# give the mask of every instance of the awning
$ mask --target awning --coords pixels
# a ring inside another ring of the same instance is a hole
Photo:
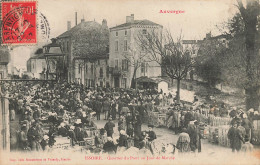
[[[148,76],[143,76],[141,77],[140,77],[136,79],[137,83],[156,83],[156,81],[152,79],[147,77]]]

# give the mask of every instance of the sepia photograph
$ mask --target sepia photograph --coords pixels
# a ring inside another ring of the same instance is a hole
[[[139,164],[228,165],[260,165],[260,0],[87,0],[0,0],[0,132],[0,165],[36,165],[40,164],[53,165],[109,164]]]

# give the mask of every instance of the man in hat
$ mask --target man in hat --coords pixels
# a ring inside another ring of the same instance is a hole
[[[198,141],[197,137],[197,133],[195,124],[196,120],[194,121],[190,121],[190,122],[187,128],[187,133],[189,134],[190,140],[190,145],[191,151],[195,152],[197,148],[197,139]]]
[[[100,120],[100,115],[102,108],[102,104],[100,100],[98,98],[95,102],[94,106],[94,110],[96,113],[97,120]]]
[[[74,122],[75,129],[76,130],[74,130],[77,141],[83,141],[84,136],[83,138],[82,124],[81,119],[77,119],[75,123]]]
[[[68,133],[68,131],[65,127],[65,123],[62,122],[59,127],[58,131],[58,135],[61,135],[62,137],[66,137]]]
[[[75,128],[75,126],[70,126],[70,128],[68,134],[70,138],[70,142],[71,146],[75,146],[75,143],[77,143],[77,141],[74,130]]]
[[[105,101],[103,103],[103,109],[105,117],[105,121],[106,120],[108,119],[108,115],[110,112],[110,107],[111,109],[110,105],[109,98],[105,99]]]
[[[150,125],[152,124],[148,125],[148,130],[149,128],[148,135],[148,141],[150,141],[150,142],[156,139],[157,138],[155,132],[153,131],[154,125]]]
[[[118,146],[121,147],[127,147],[127,136],[124,130],[121,130],[120,132],[120,136],[118,142]]]
[[[114,130],[115,125],[112,121],[112,117],[110,117],[108,122],[105,124],[104,128],[107,132],[107,136],[109,137],[113,137],[112,136],[114,132],[113,128]]]
[[[30,142],[30,144],[29,144],[31,149],[34,150],[36,150],[36,137],[38,134],[36,128],[36,123],[34,123],[36,122],[32,123],[31,129],[30,127],[27,134],[28,142]]]
[[[27,149],[28,145],[28,142],[26,133],[27,127],[26,129],[26,124],[23,124],[21,130],[18,134],[18,144],[19,150],[23,150],[22,151]]]

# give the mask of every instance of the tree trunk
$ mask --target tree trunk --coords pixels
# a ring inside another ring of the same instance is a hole
[[[131,83],[131,88],[136,89],[137,84],[136,79],[136,74],[137,68],[134,68],[134,71]]]
[[[182,80],[178,79],[177,80],[177,89],[176,96],[177,102],[179,105],[180,101],[180,81]]]
[[[256,38],[258,33],[257,30],[257,18],[259,14],[259,1],[257,0],[251,1],[247,1],[247,6],[245,9],[244,7],[241,0],[237,0],[239,7],[240,12],[245,24],[245,38],[246,52],[247,50],[246,57],[246,70],[248,82],[248,87],[249,88],[245,89],[246,95],[246,106],[247,110],[251,108],[253,108],[258,111],[259,105],[259,96],[258,92],[259,88],[257,85],[253,85],[256,79],[255,72],[256,69],[254,63],[255,62],[257,57],[256,44]]]
[[[255,109],[253,110],[258,110],[259,106],[259,98],[260,100],[259,93],[259,87],[253,87],[245,89],[246,93],[246,109],[249,110],[251,108]]]

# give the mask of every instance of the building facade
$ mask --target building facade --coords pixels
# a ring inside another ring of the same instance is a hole
[[[27,61],[27,73],[31,73],[29,74],[33,76],[33,78],[40,79],[41,79],[41,74],[46,70],[47,66],[45,58],[43,54],[43,50],[44,49],[40,48],[39,49],[38,48],[34,54],[34,56],[30,57]]]
[[[134,20],[134,14],[131,14],[131,16],[126,16],[126,23],[110,28],[109,43],[109,64],[111,76],[110,77],[110,83],[112,87],[126,88],[130,88],[132,81],[133,77],[137,78],[143,76],[152,77],[156,77],[161,76],[161,67],[154,61],[148,60],[150,55],[142,49],[137,42],[136,39],[139,35],[147,35],[150,31],[154,31],[158,33],[162,33],[163,26],[160,25],[148,20]],[[140,59],[141,56],[145,58]]]
[[[105,86],[109,83],[107,74],[108,58],[109,31],[107,25],[107,21],[104,19],[101,24],[94,21],[85,21],[83,18],[80,23],[71,28],[71,24],[69,21],[68,24],[67,31],[57,37],[57,43],[61,44],[62,51],[65,55],[65,59],[64,63],[67,69],[67,78],[68,82],[73,82],[82,84],[88,86],[93,87],[97,85],[100,86]]]
[[[10,60],[10,55],[8,49],[5,47],[0,47],[0,79],[6,79],[8,76],[8,66],[7,66]]]

